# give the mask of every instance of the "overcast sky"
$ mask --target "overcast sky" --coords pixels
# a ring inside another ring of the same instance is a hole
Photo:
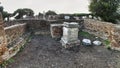
[[[90,0],[0,0],[2,6],[4,6],[4,10],[12,13],[17,9],[20,8],[29,8],[33,9],[36,14],[38,14],[38,12],[48,11],[49,10],[53,10],[57,12],[58,13],[89,13],[88,9],[89,1]]]

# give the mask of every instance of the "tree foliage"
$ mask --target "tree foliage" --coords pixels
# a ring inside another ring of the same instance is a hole
[[[38,15],[39,16],[43,16],[43,14],[39,12]]]
[[[1,14],[3,14],[3,19],[7,18],[8,22],[9,20],[9,16],[10,18],[12,14],[7,12],[8,11],[5,11]]]
[[[4,10],[3,6],[0,6],[0,12],[3,12],[3,8]]]
[[[56,15],[58,14],[54,11],[49,10],[49,11],[46,12],[45,15]]]
[[[116,23],[116,20],[119,19],[120,21],[120,14],[117,12],[119,5],[120,7],[119,3],[120,5],[120,0],[91,0],[91,2],[89,6],[90,11],[95,15],[99,16],[102,20],[114,23]]]
[[[23,8],[25,9],[17,9],[15,12],[14,10],[13,17],[14,15],[16,20],[17,19],[23,18],[24,15],[29,16],[33,16],[34,15],[34,11],[33,10],[28,8]]]
[[[9,17],[12,15],[6,11],[4,11],[4,7],[2,6],[0,6],[0,12],[2,13],[3,21],[6,17],[9,21]]]

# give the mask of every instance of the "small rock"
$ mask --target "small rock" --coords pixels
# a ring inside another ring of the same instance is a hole
[[[95,40],[94,42],[93,40],[93,44],[97,46],[99,46],[103,43],[100,41]]]
[[[97,39],[98,39],[98,37],[94,37]]]
[[[80,65],[83,66],[82,62]]]
[[[52,64],[51,66],[54,67],[56,65]]]
[[[91,40],[89,39],[83,39],[82,41],[83,45],[91,45]]]

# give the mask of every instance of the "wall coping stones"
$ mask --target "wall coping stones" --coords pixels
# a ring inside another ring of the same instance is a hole
[[[69,22],[71,23],[67,22],[64,22],[63,26],[67,27],[68,28],[78,28],[79,26],[79,24],[75,22]]]
[[[4,30],[6,30],[12,28],[17,28],[15,27],[26,25],[26,23],[22,23],[24,24],[17,24],[7,27],[4,28]]]

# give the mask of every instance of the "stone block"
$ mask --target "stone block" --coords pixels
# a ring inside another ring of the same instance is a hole
[[[60,42],[62,43],[62,47],[63,46],[66,48],[72,47],[78,45],[80,45],[80,40],[78,38],[78,31],[79,31],[78,27],[78,23],[72,22],[73,23],[64,22],[63,27],[64,25],[63,30],[63,35]]]
[[[82,42],[83,45],[88,46],[92,44],[90,39],[83,39]]]
[[[103,43],[100,41],[96,40],[92,42],[94,43],[93,44],[97,46],[99,46]]]
[[[63,28],[63,24],[51,24],[50,27],[51,34],[52,38],[57,38],[55,39],[60,38],[61,38],[63,33],[62,26]]]

